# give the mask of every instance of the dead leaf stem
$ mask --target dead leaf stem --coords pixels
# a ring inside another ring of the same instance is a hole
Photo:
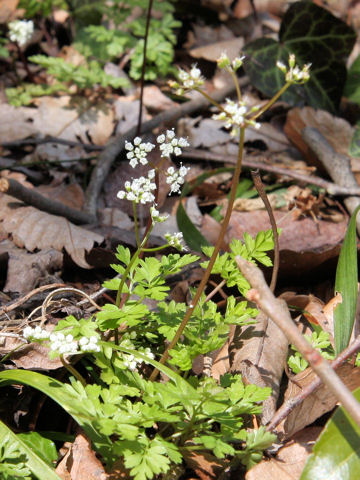
[[[292,319],[288,310],[286,303],[276,298],[269,288],[261,271],[258,267],[239,256],[235,258],[239,268],[252,287],[248,292],[246,296],[249,301],[255,302],[262,311],[279,327],[290,342],[295,345],[297,349],[307,361],[321,380],[341,403],[352,417],[356,423],[360,426],[360,405],[352,394],[328,363],[311,345],[301,334]]]

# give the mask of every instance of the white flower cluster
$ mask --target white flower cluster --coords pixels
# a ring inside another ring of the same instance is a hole
[[[124,186],[125,188],[117,193],[117,197],[121,199],[126,199],[133,202],[144,204],[154,202],[155,197],[152,191],[156,189],[156,185],[153,181],[155,177],[155,170],[153,169],[148,172],[147,178],[143,176],[126,182]],[[170,158],[172,154],[178,156],[182,154],[182,149],[189,146],[188,140],[182,137],[176,138],[174,130],[166,130],[166,134],[158,135],[157,140],[162,157]],[[151,143],[142,143],[140,137],[136,137],[133,143],[129,142],[125,142],[125,148],[128,152],[127,157],[133,169],[139,162],[143,165],[148,164],[147,155],[156,146]],[[167,172],[167,182],[171,187],[171,193],[179,192],[189,168],[181,166],[178,172],[175,171],[174,167],[170,167]],[[151,214],[153,222],[161,222],[165,221],[167,217],[161,217],[154,206]]]
[[[172,88],[176,89],[176,95],[182,95],[186,92],[198,88],[204,84],[204,78],[201,74],[200,69],[193,65],[189,73],[183,69],[179,69],[178,76],[178,82],[174,81],[170,81],[169,84]]]
[[[296,64],[296,59],[294,54],[290,54],[288,62],[289,66],[289,70],[282,61],[277,61],[276,65],[285,75],[286,82],[290,82],[294,84],[302,84],[306,82],[310,79],[310,75],[309,71],[312,64],[305,64],[302,69]]]
[[[132,354],[123,354],[123,362],[124,366],[128,368],[129,370],[134,371],[137,369],[137,365],[142,363],[143,361],[142,359],[138,359]],[[148,358],[153,359],[155,358],[154,354],[151,352],[150,348],[146,348],[144,351],[140,352],[147,356]]]
[[[178,156],[182,154],[181,148],[184,148],[189,146],[188,142],[185,138],[181,137],[178,140],[175,136],[174,130],[167,130],[166,133],[161,135],[157,137],[157,141],[160,146],[161,156],[169,158],[172,153]]]
[[[166,172],[166,183],[170,185],[171,191],[170,189],[170,193],[179,193],[182,185],[183,185],[185,181],[185,177],[190,169],[190,168],[181,165],[180,169],[176,171],[174,167],[169,167]]]
[[[139,161],[142,165],[146,165],[148,162],[147,158],[147,154],[152,151],[155,147],[155,145],[149,142],[145,143],[142,142],[140,137],[135,137],[133,143],[125,141],[125,149],[128,150],[127,157],[131,166],[135,168]]]
[[[83,337],[76,341],[71,333],[66,335],[62,332],[55,332],[51,333],[43,329],[39,326],[35,327],[36,328],[26,327],[23,331],[23,337],[29,341],[50,340],[50,348],[52,351],[56,351],[60,354],[77,354],[85,352],[100,352],[100,347],[98,344],[98,337],[92,336],[89,338]]]
[[[122,191],[122,190],[118,192],[117,197],[120,199],[126,199],[133,202],[138,203],[144,204],[154,202],[155,197],[152,191],[156,189],[156,184],[152,181],[155,177],[155,170],[153,169],[148,172],[148,177],[142,177],[133,180],[132,182],[126,181],[124,186],[126,190]]]
[[[180,232],[172,234],[168,233],[165,234],[165,238],[170,246],[172,246],[178,250],[181,251],[186,251],[187,247],[182,244],[183,240],[183,234]]]
[[[217,64],[219,68],[226,68],[230,70],[237,71],[242,65],[245,58],[245,56],[239,57],[237,57],[231,62],[229,58],[226,54],[227,53],[222,53],[220,57],[217,60]]]
[[[19,46],[23,46],[27,44],[30,40],[33,34],[34,30],[34,25],[32,20],[15,20],[8,23],[9,31],[9,37],[12,42],[17,42]]]
[[[151,206],[150,209],[150,214],[152,219],[152,223],[153,225],[156,223],[161,223],[167,220],[169,216],[168,214],[161,216],[159,211],[157,210],[155,206]]]
[[[260,128],[260,123],[256,122],[248,117],[249,114],[256,112],[259,108],[258,106],[253,106],[250,111],[244,102],[236,102],[230,99],[226,99],[226,104],[223,111],[218,114],[214,114],[212,118],[218,120],[225,121],[225,128],[231,129],[230,134],[234,136],[237,135],[240,127],[246,126],[250,125],[257,129]]]
[[[29,326],[24,328],[23,333],[23,337],[26,339],[42,340],[49,339],[51,333],[47,331],[39,326],[37,326],[33,328]]]

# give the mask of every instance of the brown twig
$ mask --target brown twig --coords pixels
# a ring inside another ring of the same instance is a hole
[[[273,431],[279,423],[283,420],[299,405],[311,394],[320,386],[322,382],[320,378],[317,378],[306,387],[303,387],[300,393],[294,397],[286,401],[277,411],[273,417],[270,423],[266,427],[268,431]],[[330,365],[332,369],[336,369],[340,366],[349,358],[360,349],[360,336],[359,334],[350,346],[340,353]]]
[[[33,138],[21,139],[9,142],[3,142],[1,145],[5,148],[11,149],[16,147],[20,147],[24,145],[39,145],[49,143],[54,143],[66,145],[72,147],[80,147],[89,152],[96,151],[100,151],[104,149],[104,146],[97,145],[85,144],[81,142],[77,142],[55,137],[51,136],[47,136],[43,138]]]
[[[22,297],[22,298],[10,304],[6,305],[3,306],[0,310],[0,315],[2,315],[11,311],[17,308],[23,304],[32,297],[37,294],[50,289],[55,288],[53,289],[59,288],[66,287],[66,284],[57,283],[55,284],[44,285],[33,290],[27,294]]]
[[[125,141],[131,141],[136,134],[137,127],[133,127],[123,134],[115,138],[112,142],[108,144],[104,151],[100,154],[96,165],[92,173],[91,178],[86,193],[85,210],[92,216],[96,216],[97,200],[103,185],[109,173],[111,167],[116,158],[124,150]],[[171,123],[175,123],[179,118],[193,114],[198,111],[207,108],[211,103],[201,96],[197,98],[185,103],[178,107],[161,113],[157,115],[142,125],[142,133],[148,132],[162,124]],[[231,85],[215,92],[214,97],[216,101],[221,101],[235,91],[235,87]],[[248,81],[245,77],[244,83]]]
[[[360,196],[360,186],[348,187],[342,186],[315,176],[305,175],[290,169],[269,165],[263,162],[248,157],[243,159],[243,168],[256,168],[260,170],[282,175],[285,175],[305,183],[315,185],[325,189],[330,195],[347,196],[352,195]],[[219,162],[224,163],[224,161],[231,163],[236,163],[236,156],[226,156],[225,161],[223,155],[218,154],[204,150],[194,150],[188,149],[182,153],[182,158],[192,158],[207,161]]]
[[[305,127],[302,132],[302,136],[304,140],[317,156],[327,171],[330,177],[339,185],[346,188],[351,189],[360,188],[351,169],[350,159],[347,156],[337,153],[321,133],[316,128],[310,127]],[[360,199],[354,196],[350,196],[343,202],[351,215],[360,203]],[[358,232],[360,235],[360,218],[358,218],[356,222]]]
[[[258,267],[237,255],[236,261],[241,271],[252,287],[248,292],[246,296],[249,301],[255,302],[258,306],[282,331],[288,339],[290,343],[294,344],[303,357],[304,357],[321,380],[341,403],[352,417],[356,423],[360,426],[360,405],[350,391],[334,371],[329,364],[312,346],[302,335],[293,321],[291,317],[285,302],[275,298],[275,297],[269,288],[261,271]]]
[[[83,224],[94,223],[96,222],[96,218],[87,213],[70,207],[60,202],[58,202],[42,195],[35,190],[27,188],[15,180],[10,178],[0,178],[0,192],[4,193],[22,201],[27,204],[54,215],[61,216],[76,224]]]

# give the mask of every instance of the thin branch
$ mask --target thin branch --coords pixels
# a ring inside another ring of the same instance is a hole
[[[51,199],[40,194],[34,189],[29,189],[24,186],[15,180],[10,178],[0,178],[0,192],[4,193],[22,201],[27,204],[54,215],[61,216],[76,224],[87,224],[96,222],[96,218],[82,211],[70,207],[60,202]]]
[[[96,151],[100,151],[104,149],[104,146],[89,144],[85,144],[81,142],[77,142],[55,137],[51,136],[47,136],[43,138],[33,138],[21,139],[9,142],[4,142],[0,145],[4,147],[10,149],[27,145],[39,145],[49,143],[54,143],[66,145],[72,147],[80,147],[89,152]]]
[[[325,189],[330,195],[347,196],[353,195],[356,196],[360,196],[360,186],[348,187],[342,186],[336,183],[331,182],[315,176],[305,175],[290,169],[278,167],[274,165],[269,165],[263,162],[248,157],[243,159],[243,168],[257,168],[260,170],[282,175],[285,175],[305,183],[315,185]],[[191,158],[206,161],[236,163],[236,156],[232,155],[233,156],[228,155],[224,159],[224,155],[218,154],[204,150],[194,150],[188,149],[182,153],[182,158]]]
[[[271,421],[265,428],[269,431],[273,431],[278,424],[283,420],[299,405],[309,396],[316,391],[321,384],[322,383],[321,379],[317,377],[316,379],[307,386],[303,388],[299,394],[288,400],[279,408],[273,417]],[[360,335],[356,337],[353,343],[337,356],[334,361],[330,363],[331,368],[335,369],[342,365],[344,362],[360,349]]]
[[[297,349],[308,362],[312,368],[322,381],[340,402],[352,417],[356,423],[360,426],[360,405],[350,391],[334,371],[329,364],[312,346],[302,335],[293,321],[286,305],[283,301],[276,299],[266,283],[264,276],[260,269],[253,264],[247,261],[238,255],[236,261],[241,271],[252,287],[248,292],[246,296],[249,301],[255,302],[262,311],[279,327],[290,342],[295,345]]]

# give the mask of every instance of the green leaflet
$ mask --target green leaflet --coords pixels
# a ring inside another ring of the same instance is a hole
[[[337,355],[347,347],[353,327],[355,317],[358,289],[357,282],[358,282],[357,259],[356,232],[356,217],[360,209],[360,205],[354,212],[350,220],[343,244],[340,253],[336,272],[335,291],[340,293],[342,297],[342,303],[338,304],[334,311],[334,331],[335,349]]]
[[[6,443],[11,444],[11,449],[15,446],[17,451],[24,456],[25,460],[26,468],[30,470],[32,474],[41,480],[61,480],[59,476],[56,473],[54,469],[47,465],[20,437],[16,435],[0,420],[0,445],[5,448],[6,453]],[[13,479],[18,478],[28,478],[22,476],[16,477],[14,475]],[[3,476],[3,478],[12,478]],[[19,457],[19,461],[21,461],[21,457]],[[6,373],[5,371],[0,373]]]
[[[355,480],[360,478],[360,428],[343,408],[339,407],[331,419],[329,420],[314,447],[312,455],[309,457],[301,476],[299,480]],[[354,393],[355,397],[360,401],[360,389],[358,388]]]

